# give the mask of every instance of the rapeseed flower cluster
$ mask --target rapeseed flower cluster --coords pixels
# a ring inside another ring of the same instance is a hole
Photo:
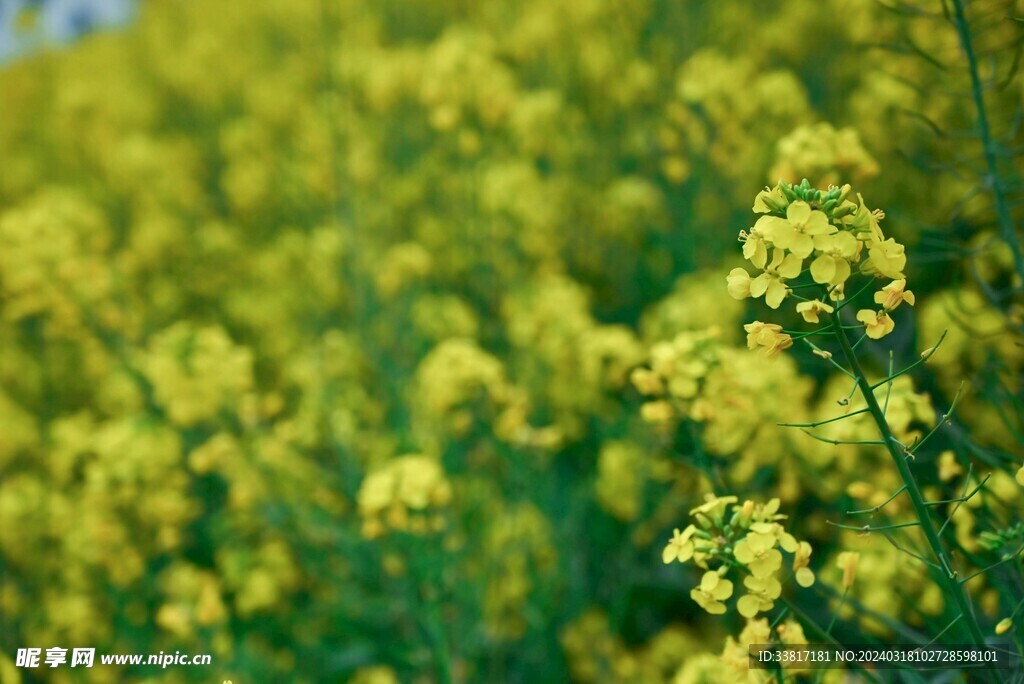
[[[873,295],[878,309],[861,309],[856,316],[870,339],[880,339],[893,331],[894,323],[890,314],[905,301],[912,306],[916,298],[906,287],[904,246],[891,238],[886,238],[879,224],[885,213],[868,209],[859,194],[856,202],[850,197],[852,186],[831,186],[825,191],[812,188],[806,178],[800,185],[793,185],[784,181],[761,192],[755,200],[753,211],[761,215],[749,232],[740,231],[743,255],[760,273],[753,277],[745,268],[734,268],[727,277],[728,292],[736,299],[763,297],[770,308],[777,309],[790,296],[800,299],[795,308],[807,323],[819,324],[821,315],[831,316],[846,296],[847,282],[855,273],[890,281]],[[777,324],[755,321],[746,325],[749,349],[758,349],[769,359],[792,345],[792,337]],[[794,286],[812,289],[810,298],[795,294]],[[810,276],[807,282],[796,285],[802,275]]]
[[[734,582],[728,578],[733,567],[740,568],[745,574],[742,580],[746,593],[737,600],[736,608],[746,619],[771,610],[782,593],[783,551],[793,555],[792,568],[794,579],[802,588],[814,585],[815,575],[808,565],[812,549],[807,542],[798,541],[779,523],[787,517],[778,513],[780,499],[774,499],[760,506],[749,500],[740,505],[736,496],[718,497],[709,493],[706,502],[691,510],[690,515],[696,521],[682,530],[676,529],[662,555],[663,563],[693,563],[704,570],[699,586],[691,590],[690,597],[710,614],[717,615],[727,612],[725,601],[734,595]]]

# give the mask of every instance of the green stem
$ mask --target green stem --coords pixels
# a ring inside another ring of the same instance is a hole
[[[996,146],[992,138],[987,115],[983,88],[979,74],[968,22],[965,14],[963,0],[952,0],[955,17],[955,24],[959,40],[964,51],[971,83],[972,95],[977,113],[978,134],[981,141],[989,178],[987,183],[992,193],[1002,237],[1011,250],[1016,272],[1024,282],[1024,255],[1013,219],[1009,209],[1005,190],[998,166]]]
[[[899,472],[927,542],[940,567],[936,574],[941,588],[963,616],[973,643],[980,648],[985,646],[985,638],[976,618],[971,604],[952,567],[946,550],[936,530],[927,505],[909,465],[902,452],[897,448],[895,439],[859,360],[841,325],[837,311],[832,315],[838,339],[870,412],[880,432],[883,442]]]

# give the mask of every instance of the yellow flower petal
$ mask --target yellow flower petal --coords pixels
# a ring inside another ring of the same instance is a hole
[[[802,587],[806,588],[812,586],[816,580],[813,572],[810,568],[804,567],[796,571],[795,577],[798,584]]]
[[[761,601],[758,597],[748,594],[740,598],[737,603],[737,610],[744,618],[753,618],[759,611]]]
[[[810,267],[810,272],[812,277],[815,282],[824,284],[830,282],[836,274],[836,260],[828,254],[822,254],[813,261]]]
[[[787,218],[790,223],[797,226],[803,226],[810,217],[812,213],[810,206],[805,201],[795,201],[787,207]]]

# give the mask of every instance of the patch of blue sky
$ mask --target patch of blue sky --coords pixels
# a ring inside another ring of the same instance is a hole
[[[0,0],[0,62],[7,61],[43,46],[70,42],[91,31],[123,24],[132,18],[135,7],[135,0]]]

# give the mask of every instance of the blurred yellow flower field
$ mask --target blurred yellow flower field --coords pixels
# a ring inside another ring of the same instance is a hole
[[[134,21],[0,63],[0,682],[666,682],[888,681],[893,672],[858,664],[827,670],[750,668],[750,644],[995,647],[1010,669],[953,667],[957,681],[1009,681],[1024,674],[1024,585],[1024,311],[1022,75],[1024,7],[1012,0],[703,2],[494,0],[142,0]],[[23,649],[80,648],[107,654],[210,654],[211,665],[26,666]],[[905,671],[906,681],[949,681],[946,671]]]

